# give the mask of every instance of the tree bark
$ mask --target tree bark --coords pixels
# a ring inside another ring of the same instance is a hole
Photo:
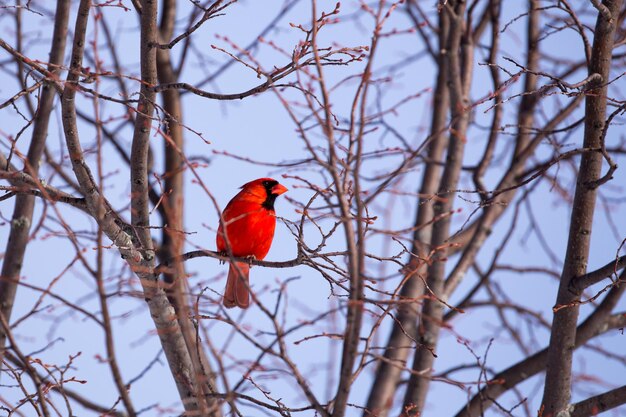
[[[368,397],[367,406],[363,413],[363,417],[377,416],[382,417],[387,416],[397,390],[397,386],[410,352],[414,349],[418,315],[421,309],[421,298],[424,293],[423,277],[427,269],[427,264],[423,261],[429,254],[432,229],[433,209],[433,199],[436,192],[441,173],[441,167],[437,162],[441,160],[448,141],[444,133],[448,114],[447,59],[447,42],[449,19],[447,13],[439,13],[439,48],[437,60],[438,73],[433,103],[433,113],[430,132],[431,143],[428,147],[428,158],[430,162],[426,166],[419,189],[419,199],[416,209],[415,230],[411,252],[418,255],[410,259],[405,276],[406,281],[400,291],[399,300],[415,300],[410,303],[399,303],[396,317],[383,355],[383,359],[379,361],[374,381]]]
[[[597,192],[597,187],[595,183],[601,176],[603,157],[600,152],[582,153],[573,204],[567,248],[557,296],[548,353],[548,363],[541,412],[544,417],[554,417],[568,408],[571,394],[572,360],[576,337],[576,328],[579,311],[580,294],[571,290],[570,283],[573,278],[586,274]],[[593,82],[587,92],[585,111],[584,148],[600,149],[604,141],[608,83],[617,20],[623,0],[607,0],[602,3],[610,14],[610,18],[599,11],[596,24],[591,59],[588,74],[600,74],[600,79]]]
[[[0,276],[0,312],[9,324],[22,268],[29,239],[29,233],[32,222],[35,200],[34,195],[21,194],[17,195]],[[48,133],[48,124],[57,92],[53,85],[44,82],[37,111],[36,111],[32,137],[24,167],[24,171],[34,178],[38,178],[39,168]],[[49,58],[48,72],[58,76],[63,63],[68,29],[70,0],[58,0],[56,9],[54,29]],[[4,330],[0,328],[0,364],[4,357],[6,338]]]
[[[444,278],[448,251],[447,244],[450,236],[451,216],[461,171],[469,119],[469,88],[471,84],[473,64],[473,46],[467,32],[465,17],[466,4],[462,1],[455,1],[446,6],[442,12],[449,14],[450,26],[447,48],[449,93],[450,97],[450,110],[452,121],[446,158],[446,162],[437,194],[440,199],[434,204],[434,216],[437,220],[433,227],[430,247],[435,251],[432,263],[428,269],[427,286],[421,320],[418,330],[418,342],[413,361],[411,373],[404,400],[401,416],[418,416],[422,414],[427,395],[444,312]]]

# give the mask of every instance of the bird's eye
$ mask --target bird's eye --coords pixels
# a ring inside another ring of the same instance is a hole
[[[266,188],[267,187],[270,185],[270,182],[266,180],[266,181],[263,182],[263,184]]]

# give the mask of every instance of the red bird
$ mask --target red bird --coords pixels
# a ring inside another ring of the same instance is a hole
[[[286,192],[287,188],[271,178],[262,178],[243,184],[240,192],[229,202],[222,214],[224,224],[220,222],[216,238],[217,251],[226,253],[229,245],[234,257],[250,257],[259,260],[264,259],[270,248],[274,234],[276,222],[274,207],[274,203],[277,197]],[[230,308],[237,306],[241,308],[247,308],[250,302],[249,291],[249,274],[250,264],[243,262],[238,262],[230,265],[223,301],[225,307]]]

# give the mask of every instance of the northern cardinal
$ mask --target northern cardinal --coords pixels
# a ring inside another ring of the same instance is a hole
[[[260,178],[242,185],[240,192],[229,202],[222,214],[224,224],[220,222],[216,238],[218,252],[226,252],[229,244],[233,257],[248,257],[260,260],[264,259],[270,248],[274,234],[276,222],[274,207],[274,203],[277,197],[286,192],[287,188],[271,178]],[[223,300],[224,307],[231,308],[237,306],[241,308],[247,308],[250,302],[249,291],[249,263],[241,262],[236,262],[236,268],[234,264],[230,264]]]

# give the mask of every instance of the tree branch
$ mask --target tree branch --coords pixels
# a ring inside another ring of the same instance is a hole
[[[449,18],[447,13],[439,13],[439,24],[436,85],[433,100],[433,111],[429,137],[433,138],[428,146],[428,160],[418,193],[420,197],[416,210],[415,231],[413,235],[411,253],[416,254],[410,258],[399,293],[398,300],[414,300],[424,294],[424,281],[420,278],[426,274],[427,263],[422,261],[429,255],[434,213],[432,196],[436,193],[441,174],[440,162],[447,144],[447,139],[444,134],[449,104],[449,97],[447,83],[447,64],[446,49],[449,26]],[[382,417],[386,417],[393,403],[393,399],[405,364],[411,351],[417,324],[417,319],[421,306],[416,302],[398,303],[396,316],[385,349],[383,359],[379,361],[374,381],[368,397],[367,406],[363,413],[363,417],[369,417],[373,414]],[[406,7],[411,7],[415,3],[411,2]]]
[[[556,303],[559,308],[555,309],[548,351],[548,362],[542,404],[543,416],[548,417],[556,416],[568,407],[571,396],[572,363],[573,349],[576,338],[576,328],[579,311],[579,295],[570,291],[572,278],[586,274],[597,192],[597,188],[588,186],[600,178],[602,166],[602,155],[597,153],[582,153],[573,204],[567,248]],[[616,24],[611,15],[617,16],[621,8],[622,0],[606,0],[605,4],[610,12],[609,16],[602,12],[598,14],[590,64],[588,74],[600,74],[601,80],[607,80],[609,76]],[[607,104],[607,84],[599,82],[597,77],[587,90],[590,94],[586,96],[584,148],[601,148],[604,142],[603,137]]]
[[[626,385],[606,392],[571,405],[569,408],[570,412],[569,417],[586,417],[595,416],[599,414],[624,404],[626,404]]]
[[[571,280],[570,289],[579,294],[585,289],[615,274],[626,266],[626,254],[608,263],[604,266],[596,270],[574,278]]]
[[[482,386],[477,394],[472,397],[465,407],[458,411],[455,417],[471,417],[483,414],[485,410],[494,404],[496,400],[506,392],[536,374],[545,370],[548,359],[548,347],[524,359],[493,376],[489,381],[493,382]],[[626,324],[626,317],[622,314],[611,315],[612,311],[620,300],[626,289],[626,285],[621,285],[612,288],[592,314],[577,328],[574,349],[579,348],[593,338],[605,333],[609,330],[622,327]]]
[[[429,376],[432,371],[437,349],[445,305],[442,301],[444,297],[445,271],[447,263],[448,247],[447,242],[450,237],[451,217],[444,215],[453,209],[462,167],[467,131],[469,124],[469,93],[473,72],[473,60],[474,46],[472,42],[470,26],[466,19],[466,4],[463,0],[448,3],[444,13],[449,13],[450,29],[446,50],[448,63],[446,67],[450,98],[449,102],[451,118],[451,125],[445,165],[438,190],[438,196],[443,197],[434,204],[434,216],[439,219],[433,226],[430,247],[432,251],[436,251],[433,256],[433,262],[429,265],[426,283],[426,291],[431,297],[426,298],[422,311],[423,318],[418,329],[418,340],[420,345],[416,348],[411,369],[414,371],[410,376],[401,411],[401,416],[420,416],[423,412],[431,380]]]
[[[7,174],[12,185],[21,185],[25,183],[37,189],[24,193],[20,193],[16,198],[9,235],[6,246],[0,277],[0,312],[10,324],[13,307],[24,260],[29,237],[30,226],[32,222],[35,202],[34,196],[38,193],[44,198],[51,196],[56,196],[70,204],[75,203],[77,207],[86,210],[85,201],[75,200],[73,197],[44,185],[39,181],[33,181],[38,175],[40,163],[46,140],[50,116],[57,93],[56,84],[45,83],[41,91],[41,95],[34,123],[32,136],[25,162],[25,172],[11,172],[10,162],[0,152],[0,177]],[[56,8],[52,42],[50,48],[50,63],[46,72],[55,79],[58,78],[65,54],[70,4],[70,0],[59,0]],[[3,359],[6,336],[0,329],[0,365]],[[26,58],[17,52],[11,52],[11,48],[6,45],[5,49],[18,59]],[[0,42],[5,43],[1,38]]]

